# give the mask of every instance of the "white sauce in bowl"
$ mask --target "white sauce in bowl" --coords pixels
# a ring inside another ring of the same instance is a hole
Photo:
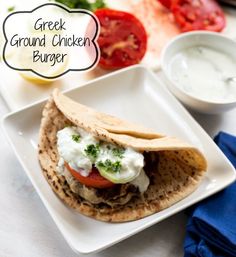
[[[236,77],[236,59],[225,53],[206,46],[193,46],[195,47],[186,48],[174,55],[169,64],[168,68],[168,72],[171,79],[177,86],[188,94],[200,99],[212,102],[218,102],[223,103],[236,101],[236,82],[227,82],[226,79],[230,77]]]

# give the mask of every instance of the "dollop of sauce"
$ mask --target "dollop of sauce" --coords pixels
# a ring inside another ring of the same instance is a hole
[[[137,187],[138,187],[140,192],[143,193],[147,190],[148,187],[150,182],[149,179],[143,169],[142,169],[138,177],[137,177],[132,181],[130,183]]]
[[[223,52],[221,52],[210,47],[201,45],[203,46],[196,46],[184,49],[173,56],[168,66],[168,72],[171,79],[177,86],[189,94],[200,99],[213,102],[222,102],[220,103],[235,101],[236,99],[236,83],[232,81],[227,81],[227,78],[234,77],[236,76],[236,60],[231,56]]]
[[[57,132],[57,146],[60,157],[58,164],[58,172],[63,175],[64,166],[64,162],[67,162],[72,168],[83,176],[88,176],[92,170],[92,166],[95,165],[100,172],[100,167],[100,166],[108,172],[112,172],[110,176],[115,183],[125,183],[129,182],[138,187],[141,193],[145,191],[149,184],[149,179],[143,170],[144,164],[144,156],[140,153],[131,148],[124,149],[112,144],[104,142],[101,142],[83,129],[75,127],[67,127]],[[114,170],[109,171],[110,167]],[[113,164],[119,164],[114,166]],[[107,160],[109,161],[107,165]],[[102,175],[102,172],[99,173]]]
[[[79,128],[73,127],[65,127],[65,128],[57,132],[57,146],[60,157],[69,164],[70,167],[79,172],[83,176],[88,176],[92,169],[92,161],[88,157],[84,151],[84,149],[88,146],[86,145],[94,144],[98,144],[98,140],[97,140],[92,136],[90,134]],[[76,135],[80,137],[78,140],[72,140],[74,139]]]
[[[114,172],[112,175],[112,179],[114,183],[125,183],[131,181],[139,175],[144,166],[144,158],[142,154],[130,148],[128,148],[124,149],[122,154],[120,156],[114,155],[114,149],[118,149],[113,146],[114,145],[108,144],[102,144],[100,147],[100,152],[98,157],[95,163],[95,165],[100,162],[105,163],[107,159],[114,163],[118,161],[121,164],[119,172]],[[95,166],[99,169],[99,165]]]

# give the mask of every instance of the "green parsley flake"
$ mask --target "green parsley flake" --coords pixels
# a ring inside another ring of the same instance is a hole
[[[98,9],[106,7],[106,5],[103,0],[97,0],[93,2],[89,2],[88,0],[54,0],[57,2],[63,4],[68,7],[72,9],[80,8],[81,9],[85,9],[89,10],[93,12],[97,10]]]
[[[124,149],[120,148],[113,148],[112,151],[113,156],[116,157],[123,158],[124,156],[123,155],[125,151]]]
[[[72,140],[78,143],[80,142],[80,135],[79,134],[75,134],[73,135],[72,136]]]
[[[90,146],[89,144],[85,150],[84,150],[87,155],[87,156],[91,157],[95,159],[97,158],[100,151],[99,145],[90,144]]]
[[[7,11],[10,12],[14,11],[15,10],[15,6],[11,6],[9,7],[8,7]]]
[[[120,172],[121,170],[121,165],[120,161],[112,162],[112,161],[108,159],[107,158],[105,162],[98,161],[100,162],[97,163],[97,167],[104,170],[105,172],[116,173]]]

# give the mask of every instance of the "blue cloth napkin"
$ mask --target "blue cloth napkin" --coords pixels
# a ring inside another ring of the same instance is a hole
[[[190,216],[188,221],[185,241],[184,245],[185,253],[184,257],[217,257],[236,256],[236,182],[235,182],[224,190],[194,206],[190,211]],[[236,169],[236,137],[230,135],[221,131],[215,138],[214,140],[234,166]]]

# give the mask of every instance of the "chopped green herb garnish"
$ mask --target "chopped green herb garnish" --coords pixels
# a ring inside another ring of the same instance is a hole
[[[106,6],[105,2],[102,0],[97,0],[89,5],[91,5],[91,11],[93,12],[97,10],[98,9],[105,8]]]
[[[125,150],[121,148],[113,148],[112,151],[113,156],[121,158],[123,158],[123,153],[124,155]]]
[[[99,168],[103,169],[107,172],[110,172],[115,173],[120,172],[121,168],[121,164],[120,161],[112,162],[112,161],[108,159],[104,162],[99,161],[96,166]]]
[[[72,138],[75,142],[79,143],[80,141],[80,135],[76,134],[74,134],[73,136],[72,134]]]
[[[81,8],[81,9],[85,9],[89,10],[93,12],[97,10],[98,9],[106,7],[106,5],[104,1],[102,0],[97,0],[92,3],[91,3],[87,0],[54,0],[57,2],[63,4],[68,7],[72,9]]]
[[[99,145],[98,144],[94,145],[95,144],[90,144],[90,146],[89,144],[85,150],[84,150],[87,155],[87,156],[91,157],[95,159],[97,158],[100,151]]]
[[[14,11],[15,10],[15,6],[11,6],[9,7],[8,7],[7,11],[10,12]]]

